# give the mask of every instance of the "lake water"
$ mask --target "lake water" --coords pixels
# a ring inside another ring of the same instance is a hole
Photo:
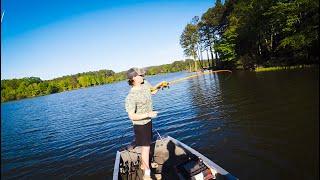
[[[183,81],[164,90],[153,96],[154,109],[160,112],[158,117],[153,120],[154,128],[162,135],[169,135],[194,148],[240,179],[319,179],[319,158],[319,69],[309,68],[304,70],[297,70],[266,72],[240,72],[213,74],[206,75]],[[5,179],[40,179],[46,177],[58,179],[76,178],[81,177],[103,179],[111,179],[116,151],[120,148],[130,143],[133,139],[132,125],[124,109],[124,100],[129,90],[128,84],[123,81],[117,83],[72,91],[40,97],[5,103],[1,104],[1,176]],[[147,77],[151,85],[163,80],[169,81],[191,75],[185,72],[181,72]]]

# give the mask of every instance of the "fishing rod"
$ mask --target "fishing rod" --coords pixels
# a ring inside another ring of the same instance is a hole
[[[151,88],[151,92],[153,92],[153,91],[165,88],[169,88],[170,85],[178,83],[187,79],[191,79],[192,78],[200,76],[198,75],[200,74],[197,74],[189,76],[182,78],[181,78],[168,82],[164,81],[158,86],[154,88]],[[216,73],[225,72],[232,73],[232,71],[230,70],[217,70],[213,71],[203,72],[199,75],[204,75],[212,73]]]

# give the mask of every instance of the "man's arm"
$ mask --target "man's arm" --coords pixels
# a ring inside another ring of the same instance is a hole
[[[150,112],[141,114],[137,114],[133,112],[128,113],[129,118],[134,121],[145,120],[143,119],[150,118],[155,118],[157,115],[157,111],[152,111]]]
[[[169,83],[165,81],[163,81],[159,83],[158,84],[151,88],[151,93],[152,95],[156,94],[161,87],[168,87]]]

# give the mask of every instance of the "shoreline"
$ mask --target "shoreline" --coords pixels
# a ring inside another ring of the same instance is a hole
[[[319,65],[296,65],[292,66],[280,66],[264,67],[258,67],[253,71],[258,72],[265,72],[272,71],[285,70],[298,69],[311,68],[315,67],[319,67]]]
[[[310,68],[319,67],[319,65],[297,65],[293,66],[279,66],[265,67],[259,66],[254,69],[253,72],[262,72],[277,71],[284,70],[301,69]],[[103,85],[107,85],[122,82],[120,81],[125,81],[125,78],[124,80],[114,81],[112,82],[99,85],[90,86],[86,87],[80,87],[75,89],[67,90],[60,92],[50,94],[34,96],[33,97],[29,97],[18,99],[6,101],[1,102],[1,105],[5,103],[17,101],[39,97],[46,96],[54,94],[62,93],[70,91],[83,89],[95,87]],[[170,73],[183,72],[187,70],[183,70],[183,71],[170,72],[162,73],[151,75],[146,75],[149,76],[153,76],[165,74]],[[250,70],[239,69],[235,69],[238,70],[248,71]]]

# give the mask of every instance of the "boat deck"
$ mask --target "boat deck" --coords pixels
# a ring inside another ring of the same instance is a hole
[[[187,179],[194,179],[194,177],[198,176],[196,179],[232,179],[237,179],[222,168],[198,152],[188,146],[173,138],[168,137],[157,141],[152,144],[150,148],[150,153],[151,175],[152,179],[161,179],[165,180],[180,179],[180,180]],[[131,147],[118,152],[115,164],[114,175],[114,180],[117,179],[128,180],[143,179],[143,172],[140,168],[141,164],[141,147]]]
[[[157,141],[151,145],[150,151],[152,156],[151,157],[151,164],[156,166],[151,167],[151,176],[155,179],[160,179],[160,177],[163,179],[179,179],[179,178],[175,170],[175,166],[189,160],[193,155],[187,152],[182,148],[178,146],[174,143],[168,139],[165,139],[161,141]],[[138,168],[141,163],[141,147],[136,147],[130,150],[130,149],[122,151],[121,154],[122,163],[128,162],[132,168],[131,163],[133,162],[134,165],[137,167],[131,171],[133,172],[127,177],[121,177],[124,179],[142,179],[142,170]]]

